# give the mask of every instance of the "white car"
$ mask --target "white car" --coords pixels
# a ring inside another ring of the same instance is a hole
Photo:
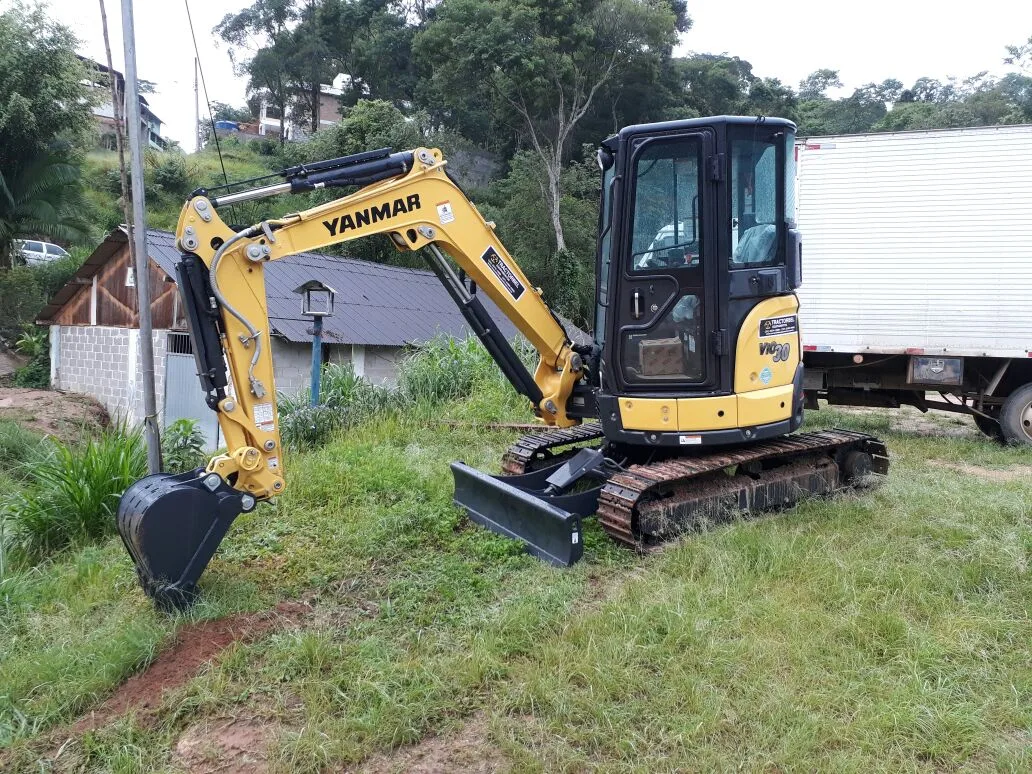
[[[17,247],[24,260],[25,264],[30,266],[43,264],[59,260],[69,256],[68,252],[60,246],[51,243],[32,240],[18,240]]]
[[[679,221],[676,230],[673,223],[668,224],[660,229],[645,252],[634,257],[634,269],[682,267],[694,267],[699,265],[699,244],[692,235],[694,233],[691,221]]]

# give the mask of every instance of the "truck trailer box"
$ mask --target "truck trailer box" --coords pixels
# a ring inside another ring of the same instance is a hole
[[[808,387],[835,402],[871,405],[923,404],[926,390],[944,391],[993,430],[1008,396],[1032,383],[1032,125],[1019,125],[802,138],[796,144],[796,220],[803,239],[803,277],[801,322]],[[1017,414],[1032,442],[1032,389],[1028,409]]]

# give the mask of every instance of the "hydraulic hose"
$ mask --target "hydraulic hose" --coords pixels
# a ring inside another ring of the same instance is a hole
[[[261,353],[261,332],[256,329],[247,318],[232,305],[222,292],[219,286],[217,272],[222,258],[237,242],[259,235],[263,230],[262,225],[258,224],[236,233],[222,244],[215,252],[210,267],[210,282],[213,293],[218,303],[222,307],[240,322],[248,331],[248,337],[240,337],[246,347],[248,341],[254,341],[254,349],[248,371],[251,392],[259,399],[265,397],[265,387],[254,375],[254,370]]]

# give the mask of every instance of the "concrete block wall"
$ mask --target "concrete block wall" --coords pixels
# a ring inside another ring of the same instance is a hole
[[[353,363],[356,373],[373,384],[392,383],[396,381],[398,364],[402,355],[402,349],[398,347],[350,345],[330,345],[328,357],[330,363]],[[296,343],[273,337],[272,345],[277,390],[290,396],[311,385],[311,345],[306,343]]]
[[[311,363],[311,345],[291,342],[278,337],[272,337],[272,347],[275,378],[277,391],[289,395],[293,395],[310,385]]]
[[[51,326],[51,381],[54,388],[92,396],[105,407],[112,418],[123,419],[132,424],[140,423],[144,417],[143,405],[142,376],[139,358],[139,330],[104,326]],[[159,418],[160,421],[164,400],[164,374],[166,330],[153,331],[155,358],[155,378]]]
[[[397,372],[403,353],[402,348],[398,347],[378,346],[368,345],[364,348],[364,368],[362,374],[366,380],[373,384],[393,383],[397,382]]]

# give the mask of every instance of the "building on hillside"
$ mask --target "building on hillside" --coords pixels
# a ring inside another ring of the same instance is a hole
[[[116,92],[122,107],[122,116],[126,115],[125,102],[125,79],[122,73],[116,70],[110,71],[107,66],[85,57],[78,57],[85,65],[89,73],[87,85],[98,94],[99,102],[92,110],[96,121],[99,146],[112,150],[116,149],[115,139],[116,125],[111,93],[110,78],[114,77]],[[168,141],[160,135],[162,122],[151,109],[145,97],[141,93],[139,97],[141,112],[141,128],[143,137],[147,140],[148,146],[157,150],[165,150],[168,146]]]
[[[258,123],[258,136],[279,139],[282,128],[285,141],[302,141],[310,137],[312,116],[309,108],[300,107],[296,104],[289,106],[282,122],[279,108],[263,98],[260,105]],[[350,77],[343,73],[337,75],[332,84],[320,84],[319,105],[319,129],[327,128],[340,123],[345,113],[344,97],[351,87]],[[310,103],[311,97],[305,93],[304,100],[297,101]],[[242,133],[241,137],[250,138],[250,134]]]
[[[397,267],[307,252],[267,264],[265,272],[277,390],[291,394],[309,385],[312,341],[311,318],[301,317],[301,299],[293,290],[312,278],[337,289],[334,314],[324,320],[322,361],[353,364],[356,373],[375,383],[392,381],[406,347],[426,341],[439,334],[463,337],[470,333],[458,309],[432,272]],[[127,231],[122,227],[110,233],[71,279],[43,309],[38,323],[50,326],[51,382],[54,388],[92,395],[113,414],[137,424],[143,417],[138,317],[134,274],[129,255]],[[155,378],[159,418],[163,427],[180,418],[199,419],[211,444],[218,442],[215,415],[206,406],[198,381],[180,297],[176,289],[174,267],[179,258],[173,233],[150,229],[148,236]],[[507,338],[517,337],[517,331],[485,295],[481,298]],[[567,325],[578,344],[590,339],[586,334]]]

